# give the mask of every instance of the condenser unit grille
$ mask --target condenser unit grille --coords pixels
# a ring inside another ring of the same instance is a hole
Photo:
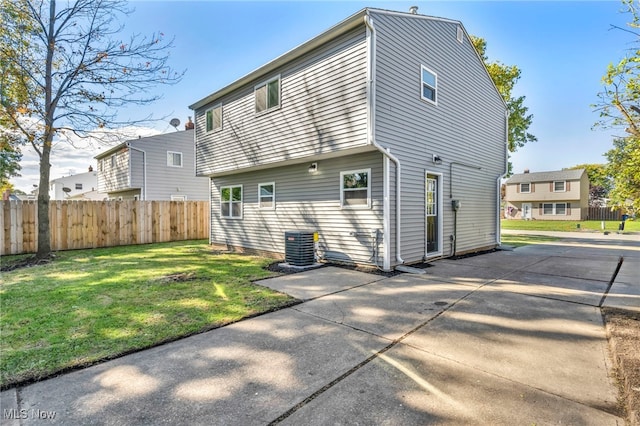
[[[315,260],[314,255],[314,231],[285,231],[285,261],[291,265],[296,266],[306,266],[313,265]]]

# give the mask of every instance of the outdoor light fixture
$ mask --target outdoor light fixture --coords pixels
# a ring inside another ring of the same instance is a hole
[[[442,164],[442,160],[440,156],[433,154],[432,159],[433,163],[438,165],[441,164]]]
[[[312,163],[311,163],[308,169],[309,174],[310,173],[314,173],[317,172],[318,168],[318,166],[316,162]]]

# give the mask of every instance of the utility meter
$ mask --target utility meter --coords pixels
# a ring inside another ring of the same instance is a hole
[[[452,207],[452,209],[455,211],[459,210],[461,206],[461,204],[460,200],[453,200],[451,201]]]

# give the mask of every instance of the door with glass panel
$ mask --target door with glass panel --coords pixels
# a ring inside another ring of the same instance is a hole
[[[440,251],[438,230],[439,228],[439,220],[438,213],[439,209],[438,202],[438,181],[439,177],[436,175],[426,174],[426,181],[425,207],[426,237],[426,255],[428,256],[436,253]]]

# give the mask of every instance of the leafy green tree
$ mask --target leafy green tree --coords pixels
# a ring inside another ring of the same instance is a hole
[[[172,70],[168,65],[168,51],[173,41],[165,41],[162,32],[148,37],[134,35],[126,40],[117,39],[123,28],[118,22],[132,12],[125,0],[80,0],[58,3],[54,0],[12,0],[15,8],[26,16],[26,20],[10,14],[3,24],[8,32],[20,35],[30,49],[29,55],[20,55],[20,42],[13,41],[12,54],[6,57],[11,78],[23,80],[22,87],[26,91],[23,103],[16,101],[6,109],[12,124],[31,145],[39,157],[40,171],[39,188],[47,188],[50,180],[50,159],[55,139],[71,134],[80,137],[96,136],[96,130],[116,129],[136,122],[118,120],[118,108],[130,105],[145,105],[161,97],[151,90],[160,84],[175,84],[181,80],[183,73]],[[38,259],[50,255],[49,191],[38,191]]]
[[[593,207],[604,206],[604,199],[609,198],[609,194],[613,188],[614,181],[607,164],[581,164],[568,168],[569,170],[576,169],[585,169],[589,179],[590,184],[589,199],[589,205]]]
[[[24,110],[28,100],[27,91],[28,78],[11,58],[21,57],[24,62],[32,50],[27,38],[23,37],[23,33],[33,30],[33,23],[25,12],[19,8],[17,3],[11,0],[0,0],[0,22],[15,22],[23,31],[13,31],[9,25],[0,25],[0,163],[0,186],[5,187],[11,178],[19,175],[21,155],[21,148],[24,144],[25,140],[13,118],[18,110]]]
[[[509,127],[508,142],[508,146],[509,152],[514,152],[519,148],[530,142],[534,142],[538,139],[528,131],[533,119],[533,115],[528,113],[528,109],[524,104],[526,97],[524,96],[514,97],[512,93],[515,85],[521,76],[521,70],[515,65],[507,65],[497,61],[490,61],[486,53],[487,42],[482,38],[473,36],[471,38],[474,46],[478,52],[499,92],[502,96],[507,106],[509,117],[508,123]],[[509,175],[513,166],[509,162]]]
[[[631,17],[628,28],[613,27],[628,32],[633,38],[633,44],[625,56],[617,63],[610,63],[602,80],[604,87],[603,91],[598,94],[599,103],[594,106],[600,115],[600,119],[595,125],[607,128],[619,128],[624,130],[625,134],[617,137],[613,140],[613,148],[605,154],[609,161],[609,172],[614,178],[615,184],[610,194],[611,204],[619,208],[631,208],[636,210],[640,209],[640,89],[640,19],[635,0],[622,0],[622,4]]]

